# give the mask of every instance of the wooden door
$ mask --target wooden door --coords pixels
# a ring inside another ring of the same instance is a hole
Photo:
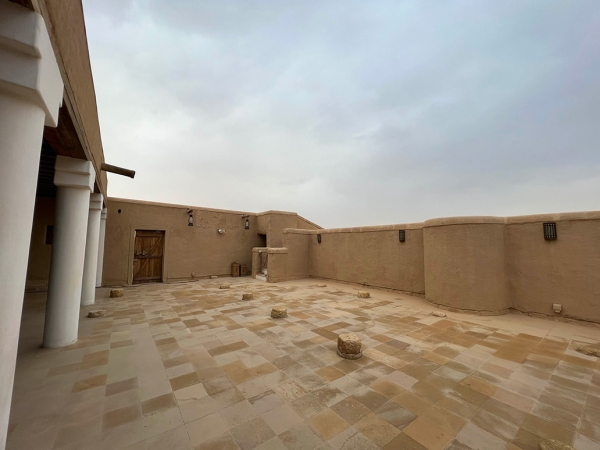
[[[133,267],[133,283],[139,283],[158,282],[162,281],[163,256],[164,246],[164,231],[136,230],[135,241]]]

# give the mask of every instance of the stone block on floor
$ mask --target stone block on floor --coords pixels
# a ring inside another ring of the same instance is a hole
[[[271,313],[271,317],[274,318],[282,318],[287,317],[287,308],[282,306],[277,306],[272,309]]]
[[[352,333],[346,333],[338,335],[337,346],[338,350],[337,351],[338,355],[346,359],[359,359],[362,355],[362,345],[360,339],[356,334]]]

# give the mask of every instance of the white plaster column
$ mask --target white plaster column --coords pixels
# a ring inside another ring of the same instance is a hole
[[[100,229],[99,238],[98,253],[97,264],[96,283],[96,287],[101,287],[102,285],[103,262],[105,242],[106,222],[107,213],[107,209],[103,207],[101,214]]]
[[[74,343],[77,339],[85,255],[90,195],[93,191],[95,172],[91,162],[89,161],[58,156],[56,160],[54,183],[57,187],[53,243],[47,300],[43,344],[47,348],[61,347]]]
[[[62,101],[63,84],[45,25],[41,16],[19,5],[0,0],[0,450],[5,448],[10,410],[24,292],[35,199],[37,177],[44,125],[55,127],[58,119],[58,110]]]
[[[90,196],[85,255],[81,297],[81,306],[93,305],[95,301],[95,292],[97,273],[98,256],[102,208],[103,198],[102,194],[92,193]]]

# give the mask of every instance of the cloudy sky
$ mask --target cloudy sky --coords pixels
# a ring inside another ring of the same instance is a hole
[[[294,211],[325,227],[336,227],[413,222],[435,217],[466,215],[511,215],[600,209],[600,1],[439,1],[417,0],[362,1],[260,0],[217,1],[181,0],[83,0],[106,162],[136,170],[135,180],[109,175],[110,196],[257,212],[272,209]]]

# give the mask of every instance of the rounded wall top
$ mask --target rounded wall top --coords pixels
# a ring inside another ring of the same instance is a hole
[[[434,227],[453,225],[483,224],[500,224],[504,225],[506,221],[505,217],[487,216],[466,216],[464,217],[458,217],[440,218],[432,219],[428,220],[423,223],[423,228]]]
[[[596,220],[600,219],[600,211],[584,211],[582,212],[559,213],[519,216],[508,217],[506,220],[506,224],[519,224],[543,222],[575,221],[580,220]]]
[[[391,225],[371,226],[347,228],[339,228],[323,229],[309,230],[303,229],[285,228],[283,231],[284,234],[308,234],[312,235],[323,234],[348,233],[375,232],[386,231],[409,230],[417,230],[423,227],[423,223],[412,223],[408,224],[397,224]]]

